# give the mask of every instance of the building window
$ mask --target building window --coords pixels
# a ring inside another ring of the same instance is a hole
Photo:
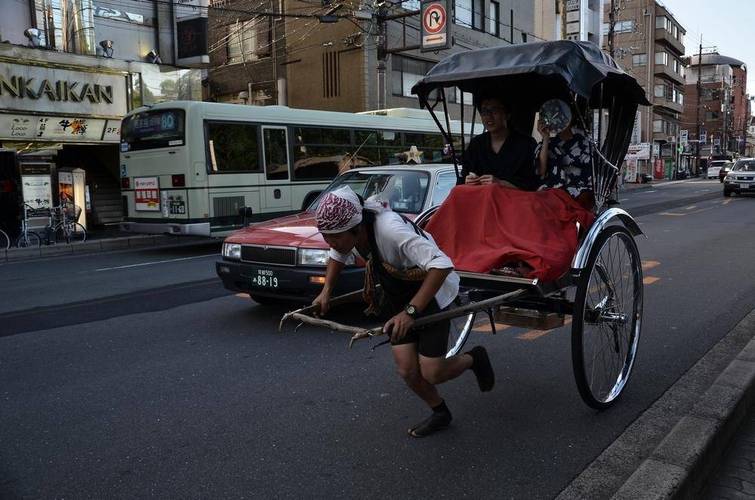
[[[227,43],[228,63],[230,64],[241,63],[255,60],[270,55],[269,30],[269,18],[261,18],[236,23],[228,26],[228,39]]]
[[[410,97],[415,97],[411,93],[412,86],[425,76],[435,63],[396,55],[391,56],[392,74],[392,94],[397,96]]]
[[[643,53],[641,54],[634,54],[632,57],[632,62],[634,66],[643,66],[647,65],[647,54]]]
[[[500,37],[500,5],[498,1],[491,0],[490,4],[489,13],[489,33],[497,37]]]
[[[614,29],[615,33],[630,33],[634,31],[635,24],[635,20],[626,20],[624,21],[618,21],[615,25]]]
[[[461,26],[473,27],[472,14],[472,0],[456,0],[455,5],[455,23]]]
[[[664,65],[668,64],[668,54],[665,52],[657,52],[655,55],[655,63]]]
[[[718,112],[712,111],[706,111],[705,116],[705,120],[708,121],[717,120],[720,118],[720,114]]]
[[[323,82],[323,98],[331,98],[340,96],[340,52],[332,51],[334,52],[326,52],[322,54]]]
[[[484,31],[484,23],[485,15],[484,4],[484,0],[472,0],[473,6],[473,28],[477,30]]]
[[[654,86],[654,95],[655,97],[664,98],[666,95],[666,85],[662,84],[659,84]]]
[[[669,25],[669,20],[664,16],[657,16],[656,19],[655,27],[658,29],[667,29],[668,23]]]
[[[664,132],[663,131],[663,121],[661,120],[654,120],[653,123],[653,132],[658,133]]]

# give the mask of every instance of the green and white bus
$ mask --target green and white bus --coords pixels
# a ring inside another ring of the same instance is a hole
[[[445,142],[426,110],[401,110],[361,114],[295,109],[282,106],[262,107],[190,101],[173,101],[135,109],[122,122],[120,164],[123,201],[127,216],[121,227],[130,232],[187,235],[222,236],[241,226],[240,208],[251,207],[252,220],[263,220],[301,211],[340,173],[352,167],[401,163],[401,157],[424,163],[443,163]],[[458,136],[460,127],[457,123],[451,130]]]

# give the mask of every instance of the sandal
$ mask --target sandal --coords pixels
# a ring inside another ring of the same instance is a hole
[[[433,412],[430,417],[408,430],[409,436],[416,438],[420,438],[428,436],[436,432],[447,428],[450,424],[452,417],[450,411],[446,410],[445,411]]]

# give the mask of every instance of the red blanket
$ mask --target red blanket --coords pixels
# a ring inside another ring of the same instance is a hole
[[[594,221],[593,213],[583,208],[567,193],[559,189],[551,189],[535,192],[528,192],[495,185],[485,186],[462,185],[455,187],[425,227],[440,247],[452,260],[457,270],[485,273],[513,262],[524,261],[534,269],[527,277],[536,277],[544,281],[556,280],[567,271],[576,252],[578,241],[577,222],[585,229]]]

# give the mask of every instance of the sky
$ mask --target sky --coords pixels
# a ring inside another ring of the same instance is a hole
[[[701,34],[703,47],[716,46],[720,54],[743,61],[747,66],[748,71],[747,94],[755,95],[755,28],[755,0],[659,0],[686,30],[685,41],[686,55],[697,54]]]

